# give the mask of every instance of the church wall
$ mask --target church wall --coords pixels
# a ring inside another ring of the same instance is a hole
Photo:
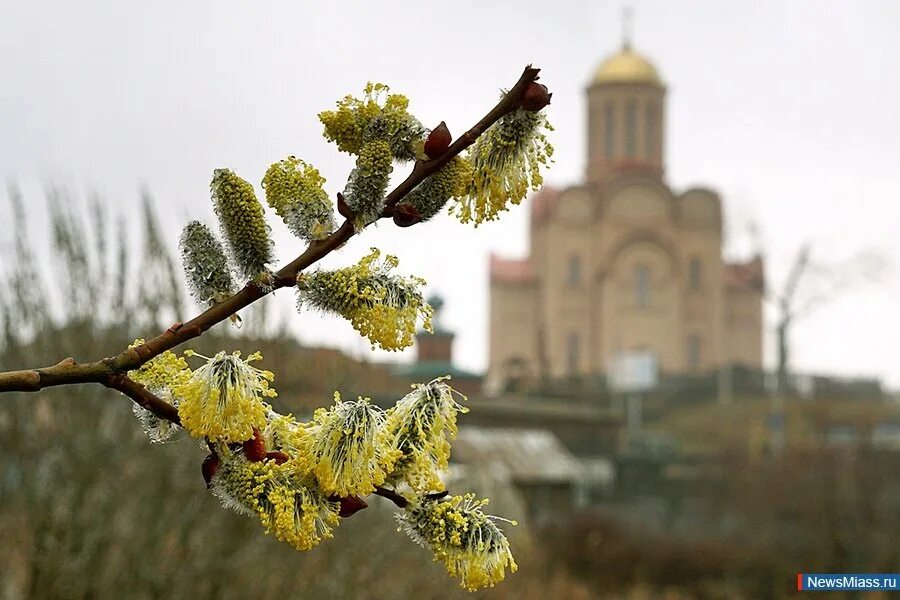
[[[721,200],[716,193],[706,189],[696,188],[682,193],[675,201],[685,268],[682,279],[685,300],[684,335],[681,341],[684,359],[681,368],[687,373],[699,373],[708,372],[720,366],[725,358],[725,326],[724,264],[722,258],[722,225]]]
[[[603,360],[602,371],[606,372],[615,355],[621,351],[650,350],[658,356],[661,370],[671,371],[680,368],[680,352],[675,340],[681,336],[679,315],[681,302],[679,278],[682,269],[673,204],[668,190],[655,179],[633,179],[625,185],[613,188],[602,203],[602,222],[598,260],[603,303],[601,308]],[[642,308],[636,305],[636,269],[649,268],[648,306]]]
[[[756,369],[761,369],[763,352],[762,346],[763,314],[762,297],[758,292],[745,289],[730,289],[727,293],[726,320],[726,332],[725,337],[727,341],[726,350],[729,364],[737,364]]]
[[[590,308],[594,301],[590,275],[594,269],[592,248],[594,243],[593,215],[596,203],[588,188],[574,187],[564,191],[552,216],[543,227],[544,242],[538,274],[543,287],[541,311],[547,324],[545,343],[551,374],[557,377],[590,372],[591,347],[594,343],[595,325],[592,321]]]
[[[529,284],[492,282],[490,289],[490,298],[489,371],[489,379],[496,382],[510,375],[510,359],[521,360],[521,364],[515,369],[518,375],[534,378],[538,376],[537,328],[539,321],[535,305],[535,287]]]
[[[613,257],[603,280],[604,316],[604,343],[606,356],[610,360],[620,351],[651,351],[657,356],[661,371],[672,372],[680,368],[680,350],[674,341],[680,338],[680,322],[679,315],[680,297],[678,279],[677,258],[673,256],[668,249],[652,239],[638,239],[628,243]],[[641,286],[636,283],[638,269],[647,269],[647,286]],[[641,287],[645,287],[644,293],[637,290]]]
[[[684,300],[682,317],[684,328],[682,339],[678,340],[682,350],[682,360],[679,368],[687,372],[707,372],[719,366],[722,357],[724,308],[723,265],[721,254],[721,238],[713,232],[681,231],[680,244],[684,259],[681,280],[681,288]],[[691,273],[696,268],[697,273]]]
[[[545,221],[539,224],[532,222],[530,233],[530,261],[534,271],[541,278],[548,268],[547,258],[548,238],[548,232]]]
[[[606,373],[612,357],[619,351],[649,349],[658,355],[662,371],[669,373],[705,373],[735,358],[729,346],[739,345],[737,358],[743,363],[757,364],[759,355],[761,323],[733,327],[726,323],[734,311],[728,312],[721,247],[721,210],[719,197],[707,190],[691,190],[676,198],[656,178],[634,177],[609,187],[605,198],[596,187],[577,186],[562,191],[552,210],[532,226],[532,261],[537,279],[531,302],[534,313],[534,371],[538,370],[541,342],[552,377]],[[651,305],[643,310],[635,307],[635,270],[640,263],[650,268]],[[737,300],[736,311],[753,312],[745,300]],[[537,335],[537,322],[547,324],[542,338]],[[510,348],[517,349],[520,343],[507,341]],[[501,324],[492,327],[492,332],[505,327]],[[741,341],[730,342],[735,333]],[[504,297],[515,297],[508,290]]]

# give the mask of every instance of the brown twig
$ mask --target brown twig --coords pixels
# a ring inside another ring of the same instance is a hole
[[[381,487],[376,487],[374,492],[374,494],[388,499],[400,508],[406,508],[410,502],[407,498],[393,490]],[[428,500],[439,500],[448,496],[450,491],[444,490],[439,492],[425,493],[424,498]]]
[[[108,378],[104,383],[108,387],[119,391],[132,399],[136,403],[160,418],[166,419],[181,426],[180,418],[176,407],[153,394],[142,385],[123,374],[119,374]]]
[[[210,308],[190,321],[169,328],[151,340],[113,356],[98,361],[80,364],[71,358],[49,367],[0,373],[0,392],[20,391],[31,392],[55,386],[92,382],[100,383],[124,393],[159,417],[177,422],[177,411],[125,375],[158,355],[200,335],[205,331],[262,298],[275,289],[294,285],[298,274],[347,242],[355,233],[352,223],[348,219],[326,239],[311,243],[303,253],[274,274],[272,289],[263,289],[251,282],[230,298]],[[407,178],[387,195],[382,217],[390,216],[394,206],[425,179],[467,148],[485,131],[503,116],[519,107],[524,93],[529,84],[537,79],[539,70],[529,65],[512,88],[502,98],[494,108],[449,147],[441,156],[427,160],[418,160]]]
[[[405,508],[408,506],[409,502],[404,496],[392,490],[381,487],[376,487],[374,492],[374,494],[385,498],[391,500],[394,504],[400,508]]]
[[[454,141],[441,156],[428,160],[421,160],[417,161],[411,174],[387,196],[382,216],[390,216],[394,206],[420,183],[474,143],[480,135],[507,113],[511,112],[519,107],[524,93],[529,84],[538,79],[538,75],[540,70],[529,65],[525,69],[516,84],[501,98],[500,102],[477,123],[465,133]]]

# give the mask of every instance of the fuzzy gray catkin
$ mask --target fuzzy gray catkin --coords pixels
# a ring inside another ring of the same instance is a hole
[[[226,256],[222,245],[209,228],[199,221],[191,221],[184,228],[179,241],[184,272],[188,286],[193,298],[198,304],[211,306],[233,294],[234,287]]]

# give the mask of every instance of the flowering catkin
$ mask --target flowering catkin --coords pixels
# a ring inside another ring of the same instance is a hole
[[[336,111],[322,111],[318,116],[324,127],[324,137],[336,143],[339,150],[358,156],[356,166],[351,173],[344,191],[344,197],[348,207],[355,213],[354,227],[358,230],[378,219],[384,207],[384,200],[394,160],[405,161],[414,160],[419,155],[425,134],[425,130],[419,121],[408,112],[408,99],[402,95],[389,93],[389,87],[383,84],[370,82],[366,87],[362,98],[347,96],[338,102]]]
[[[460,577],[460,586],[470,591],[494,585],[504,579],[507,566],[514,573],[517,569],[507,538],[494,521],[514,522],[483,513],[482,508],[488,500],[476,500],[472,493],[461,496],[451,496],[441,499],[434,499],[424,496],[412,501],[403,513],[398,514],[398,519],[410,537],[421,545],[432,550],[436,560],[442,561],[450,575]]]
[[[399,94],[389,94],[389,87],[383,84],[370,82],[364,89],[364,96],[360,99],[349,95],[337,102],[337,109],[333,111],[324,111],[319,114],[319,119],[324,124],[324,137],[335,143],[340,151],[359,155],[367,142],[377,139],[388,142],[393,157],[399,161],[407,161],[415,159],[417,155],[417,147],[424,137],[425,131],[420,122],[408,112],[409,99]],[[382,94],[386,96],[382,102]]]
[[[437,215],[451,198],[462,196],[465,192],[468,182],[472,179],[472,166],[465,158],[457,156],[421,183],[404,198],[403,202],[411,205],[416,208],[423,220],[427,220]]]
[[[262,206],[257,200],[252,185],[227,169],[216,169],[211,184],[211,195],[229,251],[231,260],[243,279],[260,282],[263,275],[268,274],[267,265],[274,260],[274,250]]]
[[[470,149],[468,156],[473,168],[473,172],[463,195],[451,210],[464,224],[473,220],[476,226],[484,221],[495,220],[501,211],[507,210],[509,204],[519,204],[529,189],[536,190],[543,184],[542,165],[546,166],[551,159],[553,149],[544,132],[553,129],[543,112],[534,112],[520,108],[507,114],[480,136]]]
[[[385,206],[385,197],[391,173],[393,169],[391,149],[387,142],[380,140],[372,140],[364,145],[361,149],[354,168],[349,177],[344,193],[345,200],[348,206],[355,214],[354,229],[359,230],[378,219]]]
[[[188,350],[188,355],[206,359],[206,363],[193,372],[190,379],[175,390],[182,400],[178,408],[183,427],[194,437],[226,442],[239,442],[252,438],[254,428],[261,429],[266,425],[267,406],[261,398],[277,396],[276,392],[269,385],[274,378],[273,373],[252,367],[249,363],[262,358],[259,353],[251,354],[246,360],[240,359],[240,352],[228,354],[221,350],[211,359]]]
[[[383,411],[366,399],[360,398],[356,401],[341,401],[339,393],[335,392],[335,404],[329,409],[318,409],[315,414],[315,424],[310,431],[311,438],[309,470],[315,474],[319,487],[327,494],[333,494],[341,497],[370,494],[383,483],[398,453],[388,451],[380,444],[379,431],[384,421]]]
[[[198,304],[211,306],[233,294],[234,288],[226,257],[221,244],[210,229],[200,221],[192,221],[185,226],[179,241],[184,272],[190,292]]]
[[[303,240],[310,241],[323,239],[333,232],[335,227],[332,204],[324,188],[325,180],[315,168],[301,160],[291,156],[270,166],[262,181],[268,205],[280,216],[291,232]]]
[[[383,435],[387,447],[398,452],[399,456],[389,477],[390,481],[403,481],[416,491],[421,492],[435,491],[443,489],[439,474],[449,468],[450,442],[457,434],[456,418],[458,413],[465,413],[469,411],[455,400],[454,393],[464,400],[464,396],[450,387],[445,378],[438,378],[427,384],[414,384],[413,390],[387,411]]]
[[[278,465],[274,460],[252,462],[237,454],[232,454],[219,468],[211,483],[211,490],[221,501],[224,506],[245,515],[257,517],[266,532],[302,551],[309,550],[324,540],[333,536],[332,528],[339,524],[338,503],[330,500],[318,491],[306,486],[298,479],[291,464]]]
[[[417,323],[420,317],[426,330],[431,331],[431,318],[434,310],[425,301],[419,289],[426,283],[422,279],[414,277],[401,277],[390,272],[399,264],[396,257],[388,256],[382,261],[377,261],[381,253],[375,248],[356,265],[333,271],[318,271],[298,277],[298,309],[304,305],[340,315],[349,320],[358,332],[369,339],[373,347],[377,345],[387,350],[399,350],[412,345]]]
[[[181,386],[191,378],[192,373],[185,360],[168,349],[131,372],[127,375],[134,381],[146,387],[148,391],[177,409],[181,399],[177,394]],[[169,439],[177,431],[178,426],[165,419],[159,417],[135,402],[132,407],[133,413],[140,423],[151,442],[160,443]],[[144,343],[144,339],[137,339],[128,348],[134,348]]]

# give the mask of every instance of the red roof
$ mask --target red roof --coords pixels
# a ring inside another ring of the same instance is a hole
[[[531,284],[534,280],[534,273],[529,259],[506,259],[490,254],[490,278],[491,282],[514,284]]]
[[[725,264],[725,280],[729,289],[755,290],[762,291],[764,284],[764,270],[762,258],[758,256],[748,262],[738,263],[729,263]]]

